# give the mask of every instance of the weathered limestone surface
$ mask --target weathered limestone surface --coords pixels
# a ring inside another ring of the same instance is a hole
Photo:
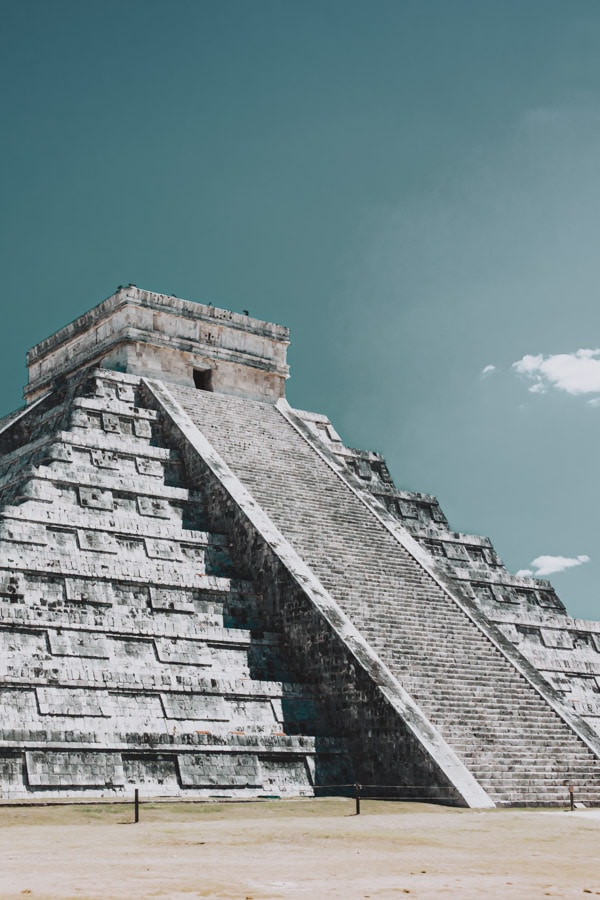
[[[76,381],[66,393],[52,395],[0,436],[3,452],[0,469],[0,765],[2,797],[68,793],[119,794],[138,785],[150,793],[210,795],[216,790],[231,796],[312,792],[319,781],[347,782],[351,774],[344,746],[330,737],[311,684],[295,684],[283,659],[279,635],[267,631],[254,584],[238,577],[230,561],[229,535],[207,530],[201,500],[186,485],[180,451],[163,443],[159,414],[136,404],[139,378],[98,370]]]
[[[128,286],[30,351],[26,407],[0,420],[0,795],[6,797],[124,794],[137,785],[150,794],[251,796],[311,793],[351,782],[401,786],[401,793],[472,805],[564,803],[567,784],[592,803],[600,802],[600,624],[570,619],[549,582],[509,575],[488,539],[452,532],[434,496],[396,489],[380,454],[346,448],[326,416],[293,410],[283,401],[287,328]]]

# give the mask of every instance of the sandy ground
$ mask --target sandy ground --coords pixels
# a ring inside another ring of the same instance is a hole
[[[506,810],[478,811],[447,809],[428,805],[363,801],[361,817],[355,817],[353,803],[342,799],[232,804],[142,804],[140,824],[132,824],[132,807],[108,805],[12,808],[0,805],[0,897],[9,898],[178,898],[205,897],[262,900],[266,898],[344,898],[395,898],[409,894],[417,898],[457,897],[462,898],[499,897],[503,898],[568,897],[600,893],[600,811],[526,811]]]

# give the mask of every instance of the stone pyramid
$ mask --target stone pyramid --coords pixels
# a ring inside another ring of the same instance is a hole
[[[461,805],[564,804],[569,786],[587,803],[600,803],[600,624],[571,620],[548,582],[509,575],[487,539],[451,532],[434,496],[396,489],[381,455],[345,447],[327,417],[292,409],[284,399],[288,329],[246,316],[128,286],[29,351],[26,405],[0,422],[0,791],[2,797],[125,796],[138,786],[146,795],[256,797],[334,792],[358,780],[380,795],[428,798]]]

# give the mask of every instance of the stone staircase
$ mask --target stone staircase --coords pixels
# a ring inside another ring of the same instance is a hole
[[[0,796],[118,796],[139,787],[147,794],[238,797],[313,793],[316,782],[348,781],[352,776],[345,744],[331,736],[312,686],[297,682],[287,666],[279,635],[266,630],[255,585],[238,577],[229,555],[230,535],[209,530],[197,495],[188,488],[179,451],[164,443],[159,413],[139,405],[137,377],[100,370],[82,375],[29,410],[0,424]]]
[[[564,804],[568,785],[573,785],[578,797],[592,803],[600,803],[600,762],[594,753],[430,573],[380,521],[366,502],[322,459],[317,438],[306,440],[275,405],[171,386],[172,394],[348,617],[494,801],[499,804]]]
[[[549,580],[523,574],[514,575],[507,570],[488,537],[458,532],[451,528],[436,497],[418,492],[398,489],[394,484],[384,458],[377,452],[345,447],[326,415],[294,410],[293,416],[331,452],[358,481],[361,489],[374,497],[435,560],[435,567],[461,596],[467,596],[558,694],[563,703],[600,736],[600,622],[571,618]]]

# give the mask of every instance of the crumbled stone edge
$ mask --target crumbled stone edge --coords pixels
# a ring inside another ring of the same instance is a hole
[[[553,710],[574,732],[596,756],[600,759],[600,737],[587,722],[569,709],[564,703],[559,693],[550,685],[499,629],[485,615],[468,595],[459,590],[447,574],[438,567],[433,556],[409,534],[377,499],[365,489],[357,478],[306,425],[302,419],[284,398],[275,403],[278,411],[307,443],[314,449],[334,472],[371,512],[379,521],[435,581],[452,601],[458,606],[543,698]]]
[[[490,808],[495,806],[493,801],[426,717],[423,712],[370,647],[327,591],[216,451],[161,381],[142,378],[143,382],[161,408],[231,497],[335,634],[358,665],[369,677],[431,759],[453,786],[468,806],[476,808]]]
[[[44,400],[48,397],[51,391],[48,391],[29,404],[0,420],[0,435],[8,430],[27,415]]]

